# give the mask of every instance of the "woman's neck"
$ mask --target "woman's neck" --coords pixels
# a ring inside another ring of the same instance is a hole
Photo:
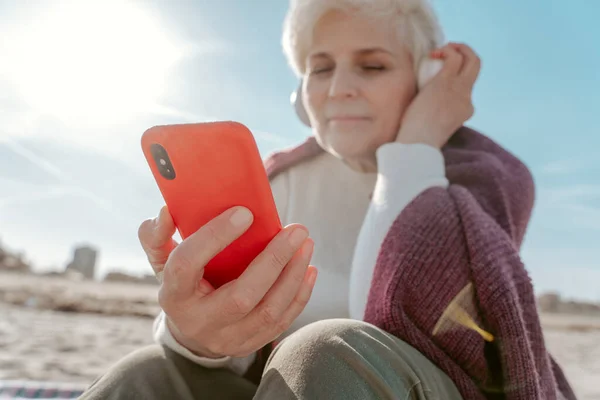
[[[375,154],[373,154],[372,157],[354,158],[342,158],[342,161],[347,165],[353,170],[360,173],[377,173],[377,160]]]

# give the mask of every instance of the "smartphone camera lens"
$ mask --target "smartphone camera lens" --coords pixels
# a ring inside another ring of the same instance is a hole
[[[157,166],[160,173],[163,177],[169,180],[174,180],[176,175],[174,169],[168,156],[167,152],[165,148],[159,144],[156,143],[151,145],[151,153]]]

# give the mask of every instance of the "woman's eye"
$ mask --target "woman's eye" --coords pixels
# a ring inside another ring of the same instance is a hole
[[[367,71],[381,71],[385,69],[385,67],[381,65],[367,65],[363,66],[363,69]]]
[[[332,68],[330,67],[320,67],[318,68],[314,68],[311,70],[311,74],[320,74],[328,72],[332,70]]]

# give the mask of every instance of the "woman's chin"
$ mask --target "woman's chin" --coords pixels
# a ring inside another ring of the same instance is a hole
[[[370,158],[374,155],[376,148],[370,140],[368,136],[343,134],[345,135],[333,135],[326,140],[325,145],[326,150],[341,159],[349,160],[354,159]]]

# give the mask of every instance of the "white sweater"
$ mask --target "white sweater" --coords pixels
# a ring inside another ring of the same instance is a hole
[[[317,267],[319,274],[311,299],[301,314],[281,338],[285,337],[305,325],[322,319],[337,318],[363,319],[373,273],[380,247],[390,227],[404,207],[425,189],[436,186],[447,187],[443,156],[439,150],[423,144],[388,143],[380,147],[377,152],[378,173],[362,173],[353,170],[340,160],[325,152],[315,158],[299,164],[276,176],[270,183],[282,224],[301,223],[307,227],[315,243],[315,248],[311,264]],[[224,357],[216,360],[197,356],[179,344],[169,332],[162,311],[154,323],[154,341],[163,344],[192,361],[209,368],[227,367],[240,374],[244,373],[255,358],[255,354],[242,358]]]

